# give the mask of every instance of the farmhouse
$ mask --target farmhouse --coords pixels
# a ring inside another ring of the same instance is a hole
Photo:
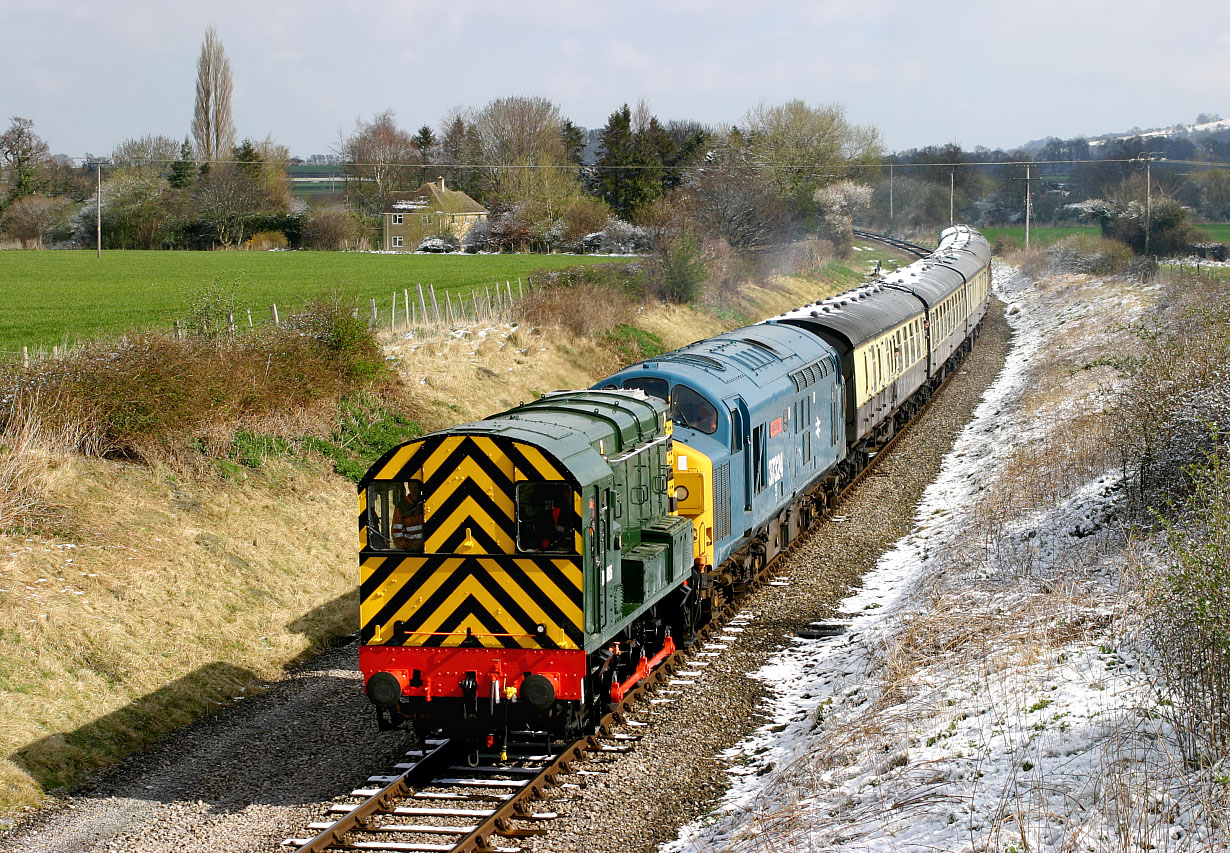
[[[424,238],[439,235],[450,235],[462,241],[474,225],[487,219],[489,211],[463,192],[446,188],[443,176],[437,181],[425,184],[413,192],[392,194],[388,207],[382,215],[383,225],[383,243],[386,250],[414,252]]]

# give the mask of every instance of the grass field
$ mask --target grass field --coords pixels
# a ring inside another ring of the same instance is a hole
[[[1031,245],[1045,246],[1075,234],[1088,234],[1097,237],[1100,233],[1099,227],[1092,226],[1044,226],[1031,228]],[[1020,246],[1024,247],[1024,225],[1020,226],[992,227],[980,228],[982,232],[993,245],[1002,236],[1008,236],[1015,240]],[[1230,224],[1202,224],[1195,227],[1205,234],[1209,240],[1219,242],[1230,242]]]
[[[1031,247],[1046,246],[1058,241],[1077,234],[1100,235],[1100,229],[1096,226],[1036,226],[1030,228],[1030,239]],[[1025,227],[1021,226],[987,227],[979,229],[993,246],[1000,237],[1011,237],[1020,247],[1024,247],[1025,239]]]
[[[335,290],[366,305],[374,296],[387,317],[392,294],[408,287],[414,294],[417,283],[434,284],[437,293],[465,294],[495,282],[524,280],[533,270],[627,260],[619,258],[559,255],[427,255],[314,252],[204,252],[104,251],[101,260],[91,251],[4,251],[0,255],[0,356],[19,353],[23,345],[34,349],[138,329],[170,328],[214,285],[234,295],[237,322],[246,323],[248,308],[257,324],[268,319],[274,302],[281,313],[321,293]]]
[[[1199,230],[1208,235],[1210,239],[1216,242],[1230,242],[1230,224],[1223,223],[1217,224],[1202,224],[1195,227]]]

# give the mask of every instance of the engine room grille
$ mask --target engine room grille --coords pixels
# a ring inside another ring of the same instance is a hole
[[[719,541],[727,537],[730,532],[730,500],[729,463],[724,463],[716,469],[714,480],[714,529],[715,540]]]

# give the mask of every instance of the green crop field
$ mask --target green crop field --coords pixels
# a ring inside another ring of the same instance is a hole
[[[236,321],[246,325],[249,308],[256,324],[269,319],[273,302],[282,314],[321,293],[336,292],[357,300],[366,312],[370,299],[375,297],[386,319],[394,291],[400,304],[404,288],[416,295],[416,284],[433,284],[441,300],[445,292],[460,296],[499,282],[511,281],[513,289],[533,271],[583,264],[626,262],[626,258],[559,255],[431,255],[318,252],[212,252],[104,251],[100,260],[93,251],[3,251],[0,260],[0,357],[20,352],[23,345],[33,349],[141,329],[169,329],[211,290],[235,297]]]
[[[1212,241],[1219,242],[1230,242],[1230,224],[1221,223],[1219,224],[1202,224],[1195,226],[1198,230],[1205,233]]]
[[[1045,246],[1075,234],[1087,234],[1093,236],[1100,236],[1100,229],[1096,226],[1044,226],[1031,228],[1031,246]],[[1011,237],[1019,246],[1024,247],[1024,225],[1003,227],[987,227],[979,229],[993,245],[1002,236]],[[1197,230],[1204,233],[1210,241],[1230,242],[1230,224],[1202,224],[1195,226]]]
[[[1096,226],[1035,226],[1030,228],[1030,241],[1031,247],[1045,246],[1074,235],[1081,234],[1100,236],[1100,229]],[[979,229],[993,246],[1000,237],[1010,237],[1023,249],[1025,241],[1025,228],[1022,226],[987,227]]]

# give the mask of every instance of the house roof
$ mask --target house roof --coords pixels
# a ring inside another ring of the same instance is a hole
[[[488,210],[462,191],[447,188],[444,183],[444,179],[440,178],[436,181],[424,184],[417,190],[411,192],[391,194],[386,212],[398,213],[409,212],[441,212],[449,214],[488,214]]]

